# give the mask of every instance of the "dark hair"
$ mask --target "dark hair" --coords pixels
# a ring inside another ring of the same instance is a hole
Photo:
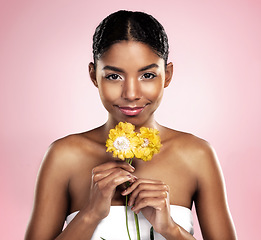
[[[136,12],[121,10],[111,14],[104,19],[97,27],[93,37],[93,54],[94,64],[96,67],[96,62],[109,48],[113,44],[119,42],[123,40],[131,40],[141,42],[146,44],[150,46],[155,53],[160,57],[164,59],[166,65],[169,51],[168,39],[165,31],[162,25],[152,16],[142,12]]]

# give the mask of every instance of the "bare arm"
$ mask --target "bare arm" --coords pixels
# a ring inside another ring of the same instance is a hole
[[[214,152],[208,144],[202,140],[197,139],[188,145],[191,146],[185,150],[186,159],[190,159],[189,164],[189,168],[192,169],[192,173],[195,177],[197,184],[195,203],[200,224],[204,240],[236,240],[236,234],[227,204],[224,183],[221,170]],[[134,211],[142,211],[143,215],[150,221],[156,231],[169,240],[185,240],[194,239],[194,237],[181,227],[178,225],[171,219],[169,211],[168,187],[163,182],[145,179],[138,179],[131,187],[122,193],[125,195],[132,193],[129,202],[131,206],[135,203]]]
[[[85,176],[90,178],[91,185],[90,188],[90,197],[86,200],[86,204],[62,233],[62,229],[68,211],[69,199],[69,193],[68,188],[74,165],[79,154],[78,150],[75,154],[72,148],[68,148],[60,143],[55,143],[49,150],[45,157],[39,173],[36,189],[34,206],[32,215],[25,236],[25,240],[37,239],[37,240],[70,239],[91,239],[94,231],[101,220],[108,215],[110,208],[112,197],[117,186],[124,182],[132,180],[130,172],[135,171],[126,162],[109,162],[94,168],[92,176]]]
[[[67,214],[69,201],[68,188],[71,173],[70,172],[70,162],[68,158],[74,159],[73,152],[69,153],[67,147],[60,143],[55,143],[50,148],[45,157],[39,173],[36,189],[34,206],[32,214],[25,238],[26,240],[35,239],[40,239],[52,240],[56,238],[59,239],[81,239],[83,235],[87,239],[91,239],[92,234],[98,223],[98,221],[90,221],[88,217],[89,216],[88,212],[79,214],[75,218],[65,231],[61,234],[65,219]]]
[[[196,148],[192,147],[189,152],[191,159],[193,159],[192,165],[194,170],[197,181],[197,190],[195,199],[195,204],[203,238],[205,240],[237,240],[236,233],[227,203],[225,185],[221,169],[216,155],[214,151],[208,143],[202,140],[200,140],[195,144]],[[166,235],[162,234],[166,239],[171,240],[194,239],[192,236],[179,226],[173,223]]]
[[[66,161],[62,161],[65,156],[61,155],[58,157],[61,147],[54,144],[55,145],[51,146],[45,157],[43,162],[38,176],[35,194],[35,198],[33,210],[32,214],[27,230],[25,238],[26,240],[33,239],[54,239],[62,230],[67,211],[68,203],[67,194],[67,189],[69,177],[67,170]],[[60,171],[56,170],[59,169]]]
[[[233,240],[237,239],[235,230],[231,216],[229,210],[226,197],[225,185],[221,169],[215,153],[213,149],[205,142],[204,150],[199,155],[197,160],[198,186],[198,190],[196,196],[195,203],[197,214],[199,221],[202,233],[204,240]]]
[[[195,239],[191,234],[174,222],[170,215],[169,189],[167,185],[160,181],[156,180],[142,179],[137,179],[127,190],[122,193],[122,195],[127,195],[131,193],[129,201],[129,206],[135,205],[131,208],[135,213],[142,212],[147,219],[153,226],[155,231],[159,233],[168,240],[191,240]]]

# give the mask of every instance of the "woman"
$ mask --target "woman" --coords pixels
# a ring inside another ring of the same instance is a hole
[[[139,213],[141,231],[143,239],[149,239],[149,227],[153,226],[155,233],[155,239],[193,239],[193,232],[191,208],[194,201],[204,239],[217,239],[228,240],[237,239],[227,204],[222,174],[214,152],[207,142],[192,135],[167,128],[157,123],[154,117],[154,112],[158,107],[162,98],[164,88],[168,86],[171,80],[173,71],[173,64],[167,62],[168,56],[168,41],[165,31],[158,21],[151,16],[141,12],[119,11],[105,18],[97,28],[93,38],[93,50],[94,62],[89,64],[89,71],[91,80],[98,89],[102,102],[108,113],[108,121],[103,125],[90,131],[79,134],[70,135],[53,143],[45,156],[38,178],[34,208],[25,239],[98,239],[102,237],[106,239],[128,239],[126,230],[119,226],[124,223],[124,212],[125,196],[130,194],[129,203],[132,212]],[[142,126],[159,130],[162,144],[161,150],[149,162],[145,162],[134,158],[133,167],[123,161],[113,158],[110,153],[106,153],[105,143],[110,129],[114,128],[119,122],[128,122],[133,124],[138,131]],[[68,226],[62,231],[65,219],[68,215]],[[124,187],[127,180],[131,183],[129,187]]]

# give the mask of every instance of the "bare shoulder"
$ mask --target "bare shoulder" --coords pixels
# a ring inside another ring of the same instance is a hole
[[[95,142],[94,142],[85,135],[82,133],[78,134],[73,134],[59,139],[53,142],[50,146],[47,152],[48,154],[59,155],[60,159],[74,156],[75,154],[80,155],[85,152],[89,150],[90,152],[93,148],[93,145],[95,145]]]
[[[33,212],[28,227],[26,235],[26,239],[42,239],[44,235],[46,239],[53,239],[61,232],[66,216],[70,210],[71,199],[68,198],[69,188],[76,176],[85,176],[92,167],[90,163],[93,162],[94,149],[97,149],[98,144],[92,139],[88,137],[88,134],[73,134],[60,139],[52,143],[46,153],[39,172],[36,187],[35,202]]]
[[[163,139],[168,145],[170,144],[174,150],[181,154],[191,154],[194,156],[198,156],[202,157],[204,155],[213,154],[214,151],[212,147],[209,142],[190,133],[183,132],[175,130],[170,129],[166,129],[166,133],[164,138]]]
[[[196,208],[197,214],[200,223],[203,239],[236,239],[236,234],[229,210],[227,202],[224,178],[216,153],[212,146],[206,141],[191,134],[181,132],[173,131],[170,136],[173,155],[175,154],[178,164],[186,167],[186,178],[192,176],[191,180],[195,180],[196,186],[196,190],[193,196]]]
[[[198,175],[201,171],[205,171],[209,168],[215,167],[216,169],[218,162],[214,148],[210,144],[209,142],[190,133],[183,132],[170,129],[166,129],[167,133],[165,139],[166,144],[171,150],[171,154],[173,154],[181,161],[189,167]]]
[[[72,134],[67,136],[59,139],[53,142],[48,149],[44,158],[43,164],[47,165],[54,168],[59,169],[60,174],[64,173],[68,178],[74,169],[81,168],[85,165],[91,164],[93,157],[100,152],[99,150],[104,148],[104,145],[101,144],[94,139],[92,137],[93,130],[84,133]]]

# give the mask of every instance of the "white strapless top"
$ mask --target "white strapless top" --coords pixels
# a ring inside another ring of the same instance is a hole
[[[129,240],[127,233],[126,227],[125,206],[111,206],[109,215],[100,222],[92,236],[92,240],[101,240],[101,237],[107,240]],[[174,205],[170,205],[170,211],[172,219],[179,225],[191,234],[193,235],[194,231],[193,226],[193,217],[192,213],[190,209],[182,206]],[[140,212],[138,215],[140,232],[141,236],[141,240],[149,240],[151,224],[149,222]],[[136,228],[135,224],[134,215],[130,208],[132,207],[128,207],[128,222],[131,239],[136,239]],[[77,211],[70,214],[66,219],[66,223],[69,224],[78,213],[80,211]],[[154,240],[165,240],[162,236],[154,231]]]

